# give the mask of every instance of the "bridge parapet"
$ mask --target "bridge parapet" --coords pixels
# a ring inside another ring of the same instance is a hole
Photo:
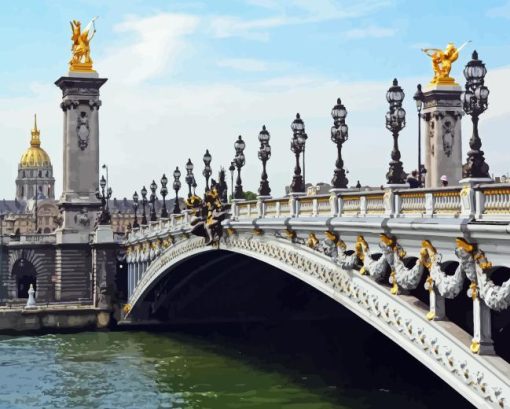
[[[472,187],[466,186],[458,186],[443,188],[431,188],[364,191],[349,190],[325,195],[288,197],[275,199],[263,199],[259,201],[239,201],[233,204],[232,214],[233,220],[250,219],[256,215],[263,218],[282,217],[367,217],[385,215],[389,217],[414,218],[472,218],[489,221],[510,221],[510,184],[483,184]]]

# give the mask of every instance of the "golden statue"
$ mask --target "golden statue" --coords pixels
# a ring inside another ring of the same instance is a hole
[[[72,30],[72,38],[73,44],[71,49],[72,51],[72,57],[69,63],[70,67],[70,71],[87,72],[94,72],[92,66],[93,62],[90,56],[90,43],[96,31],[94,22],[98,17],[94,17],[82,32],[81,27],[81,22],[77,20],[74,20],[70,22]]]
[[[452,63],[456,61],[462,48],[463,48],[471,41],[466,41],[458,50],[453,43],[449,43],[444,51],[436,48],[426,48],[421,50],[432,59],[432,65],[434,72],[434,77],[430,83],[433,84],[456,85],[454,78],[450,77],[450,74]]]

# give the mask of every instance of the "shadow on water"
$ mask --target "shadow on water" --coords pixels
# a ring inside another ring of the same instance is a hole
[[[240,397],[224,398],[223,407],[278,408],[422,408],[437,407],[460,408],[472,407],[469,403],[434,374],[395,344],[363,322],[352,319],[262,323],[179,326],[170,331],[158,332],[155,336],[159,338],[170,337],[184,343],[191,343],[196,347],[213,354],[227,356],[232,360],[231,365],[241,362],[259,372],[280,374],[278,385],[265,385],[266,379],[250,379],[254,384],[244,384],[244,395],[250,390],[262,400],[268,391],[264,388],[296,389],[296,394],[300,391],[306,391],[311,395],[303,394],[302,399],[294,399],[282,394],[282,401],[276,403],[267,402],[263,404],[256,398],[250,405]],[[217,381],[208,380],[218,392],[227,384],[247,382],[234,371],[232,379],[219,369]]]
[[[214,256],[204,254],[178,266],[163,278],[147,297],[147,302],[152,303],[152,317],[175,325],[153,335],[163,343],[167,337],[189,344],[215,356],[228,357],[233,360],[219,368],[209,368],[208,374],[200,382],[210,385],[211,389],[222,394],[221,404],[203,407],[264,408],[419,408],[438,407],[463,408],[471,406],[465,399],[414,358],[371,326],[330,298],[298,279],[283,272],[275,267],[245,256],[220,251]],[[172,384],[174,376],[159,372],[163,384]],[[186,376],[195,378],[199,369],[191,367]],[[201,366],[202,362],[190,360],[189,364]],[[267,381],[274,375],[273,384]],[[250,377],[250,371],[259,375]]]

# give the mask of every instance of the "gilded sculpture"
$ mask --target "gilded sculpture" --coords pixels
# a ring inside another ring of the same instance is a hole
[[[421,50],[431,58],[434,75],[433,79],[431,80],[431,84],[454,85],[456,84],[454,78],[450,77],[451,67],[453,63],[458,59],[459,53],[470,41],[466,41],[461,47],[457,48],[453,43],[449,43],[444,51],[436,48],[425,48]]]
[[[81,22],[77,20],[70,21],[72,32],[72,36],[71,38],[73,42],[71,50],[72,50],[72,57],[69,63],[70,67],[70,71],[87,72],[94,72],[92,66],[93,62],[90,56],[90,43],[96,31],[94,22],[98,17],[94,17],[82,32],[81,27]]]

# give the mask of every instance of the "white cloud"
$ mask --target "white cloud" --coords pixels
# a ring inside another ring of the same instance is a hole
[[[243,71],[260,72],[267,71],[269,67],[268,63],[260,60],[243,58],[231,58],[229,59],[223,59],[218,61],[217,64],[219,67],[230,68]]]
[[[111,75],[115,75],[116,79],[126,83],[138,83],[167,71],[173,66],[185,50],[189,50],[190,44],[183,39],[194,32],[198,26],[199,20],[197,16],[181,14],[164,13],[152,17],[144,18],[131,17],[114,27],[116,32],[121,33],[123,37],[134,35],[134,40],[107,51],[105,59],[99,59],[97,65],[102,72],[107,72]]]
[[[499,6],[491,8],[486,13],[488,17],[498,17],[510,19],[510,1],[508,1],[500,6]]]
[[[271,133],[272,157],[268,164],[269,179],[275,196],[282,195],[284,186],[292,180],[293,159],[289,147],[291,135],[290,124],[296,112],[301,112],[309,137],[307,144],[307,180],[311,182],[330,181],[334,167],[336,151],[329,137],[331,123],[330,110],[339,96],[348,109],[349,140],[344,145],[344,158],[350,182],[377,185],[384,183],[391,150],[391,136],[384,126],[384,116],[387,109],[385,94],[391,82],[343,82],[321,78],[280,77],[269,81],[239,84],[215,83],[200,85],[150,85],[144,84],[122,85],[112,78],[102,89],[103,105],[100,110],[101,148],[101,161],[109,164],[111,183],[116,197],[131,196],[134,190],[185,163],[189,156],[195,164],[199,190],[203,187],[201,159],[206,148],[210,149],[215,177],[220,165],[228,166],[234,154],[233,144],[238,134],[242,134],[246,142],[246,166],[243,170],[243,184],[246,190],[257,190],[260,174],[260,162],[257,158],[258,133],[264,123]],[[51,84],[31,86],[35,93],[29,97],[0,100],[0,134],[11,139],[0,160],[0,169],[6,182],[0,188],[0,197],[13,198],[17,163],[22,153],[28,146],[33,113],[38,112],[43,146],[52,157],[59,190],[62,165],[61,111],[59,107],[60,91]],[[489,110],[481,117],[480,130],[486,158],[493,172],[500,174],[508,171],[508,160],[500,146],[507,146],[506,135],[502,130],[510,124],[510,109],[505,98],[510,92],[510,83],[504,79],[510,77],[510,67],[488,71],[487,84],[491,90]],[[399,140],[405,169],[409,171],[416,167],[416,113],[412,96],[416,83],[425,79],[398,78],[406,93],[405,106],[408,113],[407,126],[402,132]],[[463,116],[463,158],[467,152],[471,126],[469,117]]]
[[[349,30],[344,33],[346,37],[352,39],[375,38],[390,37],[396,34],[397,30],[394,28],[374,26],[369,26],[362,28],[357,28]]]
[[[313,23],[319,23],[323,21],[362,17],[392,3],[390,0],[367,0],[354,2],[348,1],[320,0],[288,0],[284,1],[268,0],[250,0],[249,3],[276,11],[278,15],[265,18],[255,19],[245,19],[229,16],[218,16],[211,19],[210,28],[214,36],[219,38],[238,37],[255,40],[267,41],[269,37],[268,29],[284,26]]]

